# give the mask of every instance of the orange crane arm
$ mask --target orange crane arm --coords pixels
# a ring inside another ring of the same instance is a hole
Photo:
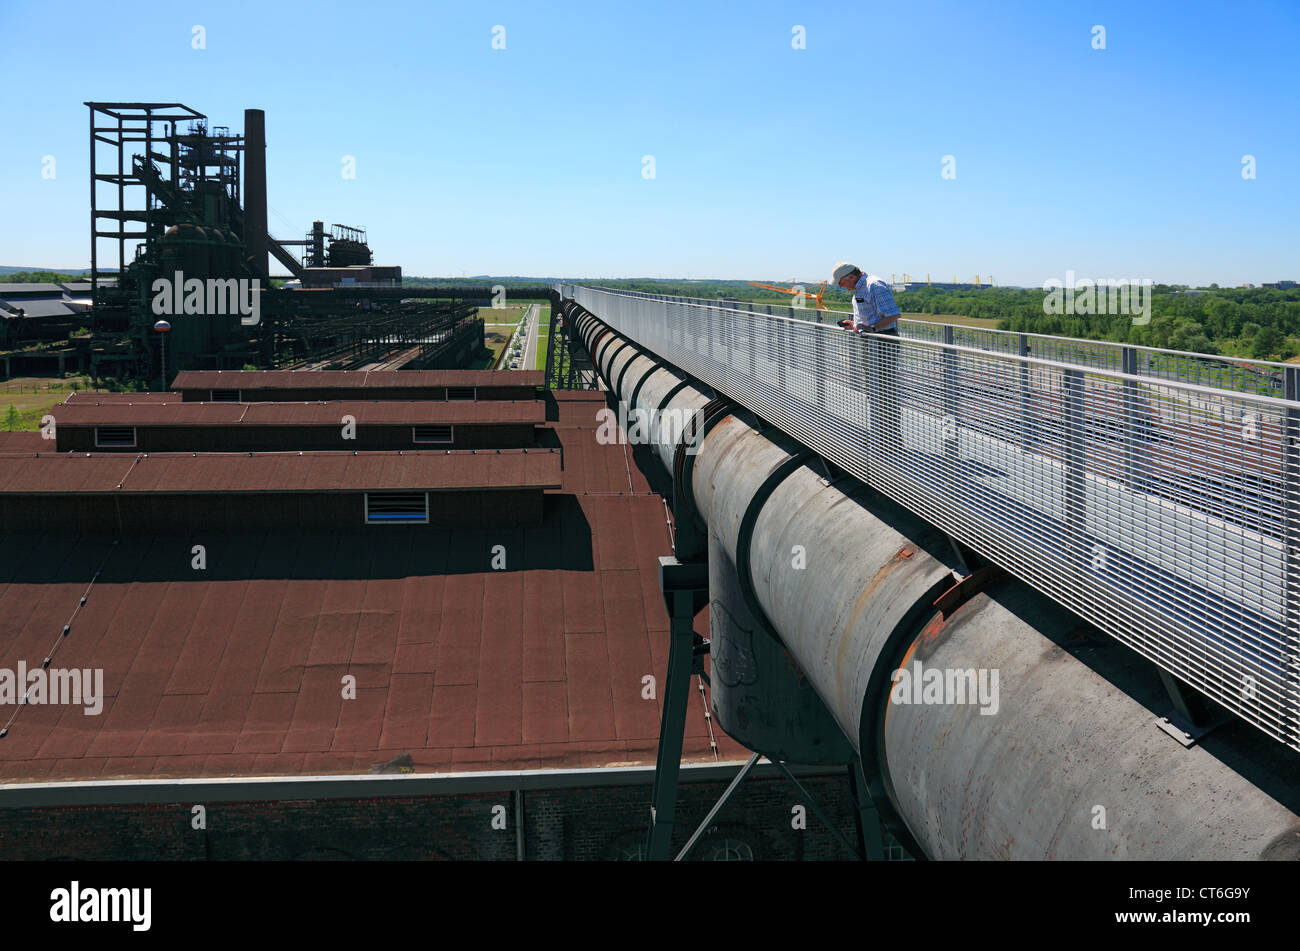
[[[801,292],[795,290],[790,288],[766,284],[761,282],[749,281],[748,283],[752,286],[787,294],[793,296],[798,296]],[[817,309],[822,309],[822,299],[828,282],[824,281],[814,287],[815,293],[802,292],[805,297],[812,297],[816,302]]]

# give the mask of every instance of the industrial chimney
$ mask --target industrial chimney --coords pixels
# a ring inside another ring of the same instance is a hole
[[[245,146],[243,191],[244,231],[243,237],[247,254],[253,264],[256,273],[264,279],[269,279],[266,164],[265,115],[262,109],[246,109],[244,129]]]
[[[317,220],[313,222],[311,238],[310,266],[321,268],[326,266],[324,221]]]

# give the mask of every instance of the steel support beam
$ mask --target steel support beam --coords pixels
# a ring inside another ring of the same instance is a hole
[[[817,818],[827,827],[841,847],[856,859],[862,860],[865,853],[854,849],[854,848],[820,808],[815,799],[797,780],[783,762],[773,761],[782,774],[807,802],[809,807]],[[879,836],[879,827],[877,822],[876,833]],[[883,849],[880,850],[883,858]]]
[[[654,861],[668,860],[671,848],[684,733],[692,677],[697,664],[694,620],[701,594],[707,592],[708,576],[706,563],[680,563],[675,557],[663,556],[659,558],[660,587],[668,609],[670,624],[670,646],[667,677],[664,687],[662,712],[646,849],[647,859]]]
[[[739,771],[717,802],[713,806],[679,853],[673,861],[682,861],[687,857],[697,841],[707,830],[711,825],[713,820],[725,805],[748,773],[756,765],[762,754],[754,753],[747,762]]]
[[[856,808],[856,826],[859,854],[869,861],[881,861],[885,859],[884,841],[879,813],[870,795],[860,758],[856,758],[848,767],[849,784]]]

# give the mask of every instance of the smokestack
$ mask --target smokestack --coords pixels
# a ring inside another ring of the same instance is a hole
[[[260,109],[245,109],[245,146],[243,196],[244,222],[244,241],[247,253],[253,262],[256,273],[264,279],[269,279],[268,254],[265,113]]]
[[[325,234],[323,221],[313,221],[312,238],[311,267],[326,267],[325,250]]]

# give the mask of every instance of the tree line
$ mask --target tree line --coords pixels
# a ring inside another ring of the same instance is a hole
[[[1044,314],[1045,290],[995,288],[965,292],[921,287],[895,295],[901,309],[907,313],[948,314],[996,319],[1000,330],[1056,335],[1258,359],[1290,359],[1300,352],[1300,307],[1300,289],[1218,288],[1195,290],[1167,285],[1155,285],[1151,290],[1149,323],[1141,316],[1092,314]]]
[[[19,271],[9,274],[0,274],[0,283],[53,283],[57,284],[79,282],[86,281],[89,277],[46,271]]]

